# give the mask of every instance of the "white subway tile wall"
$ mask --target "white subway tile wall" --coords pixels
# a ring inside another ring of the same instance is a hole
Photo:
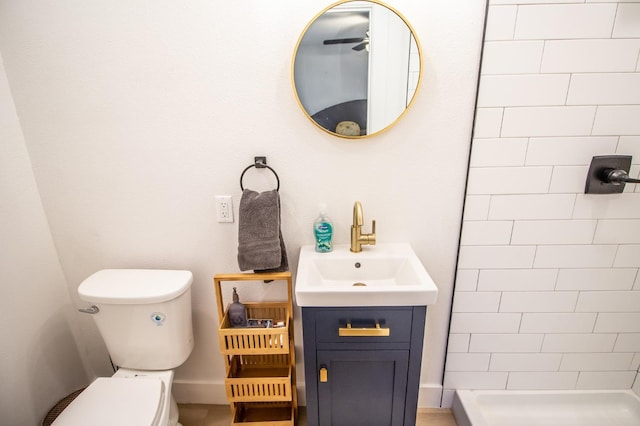
[[[632,388],[640,361],[640,185],[628,185],[621,195],[584,195],[584,184],[592,156],[614,154],[633,155],[632,178],[640,173],[640,0],[490,0],[456,283],[444,383],[445,391],[455,389],[593,389]]]

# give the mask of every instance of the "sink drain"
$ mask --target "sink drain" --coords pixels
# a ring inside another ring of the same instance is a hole
[[[367,286],[367,284],[361,282],[357,282],[352,285],[353,286]]]

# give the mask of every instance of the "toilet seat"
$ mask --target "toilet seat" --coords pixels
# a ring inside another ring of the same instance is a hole
[[[154,426],[158,425],[162,412],[165,388],[164,383],[159,379],[154,377],[144,378],[131,378],[112,377],[108,378],[98,378],[77,397],[60,415],[53,424],[53,426],[74,426],[78,425],[107,426],[136,426],[147,425]]]

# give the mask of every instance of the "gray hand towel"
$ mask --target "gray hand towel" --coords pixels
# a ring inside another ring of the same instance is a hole
[[[244,188],[239,208],[238,263],[241,271],[252,270],[259,272],[278,272],[288,270],[288,263],[280,226],[280,201],[277,189],[260,193]]]

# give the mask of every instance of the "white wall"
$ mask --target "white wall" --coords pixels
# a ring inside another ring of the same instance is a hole
[[[584,186],[589,164],[593,155],[616,154],[634,155],[631,174],[637,177],[640,163],[640,2],[548,2],[533,5],[531,1],[495,0],[490,3],[469,177],[445,377],[445,405],[450,404],[453,389],[582,389],[631,388],[640,362],[640,188],[630,184],[621,195],[584,195]]]
[[[29,426],[39,424],[52,406],[62,397],[83,386],[87,379],[70,324],[73,312],[62,269],[59,263],[37,189],[17,115],[13,104],[2,61],[0,56],[0,218],[0,237],[1,242],[0,268],[2,279],[0,286],[0,309],[2,320],[0,328],[0,416],[2,425]]]
[[[217,224],[214,219],[214,195],[232,194],[236,210],[240,198],[239,175],[257,154],[266,156],[281,178],[283,232],[294,273],[300,245],[313,243],[311,228],[319,202],[326,202],[336,227],[336,243],[348,243],[353,201],[362,200],[366,220],[377,219],[379,242],[410,241],[440,288],[439,303],[429,310],[423,363],[421,405],[438,406],[474,105],[485,2],[478,0],[458,7],[456,2],[420,2],[401,0],[391,2],[413,25],[425,51],[423,88],[411,110],[392,130],[370,139],[356,142],[329,136],[307,120],[294,99],[290,78],[291,55],[299,35],[309,20],[328,2],[284,0],[277,4],[261,1],[91,1],[60,0],[52,3],[33,0],[0,2],[0,44],[11,89],[49,224],[75,306],[82,306],[75,293],[80,282],[96,270],[107,267],[188,268],[195,273],[193,292],[196,348],[189,361],[176,372],[177,398],[185,402],[224,402],[224,366],[217,347],[217,315],[211,278],[215,273],[236,272],[237,224]],[[111,374],[106,353],[91,319],[77,313],[74,318],[85,334],[80,343],[94,374]],[[269,187],[269,175],[253,170],[245,177],[245,186],[257,189]],[[270,298],[270,288],[261,285],[256,292]],[[298,322],[298,347],[302,344]]]

